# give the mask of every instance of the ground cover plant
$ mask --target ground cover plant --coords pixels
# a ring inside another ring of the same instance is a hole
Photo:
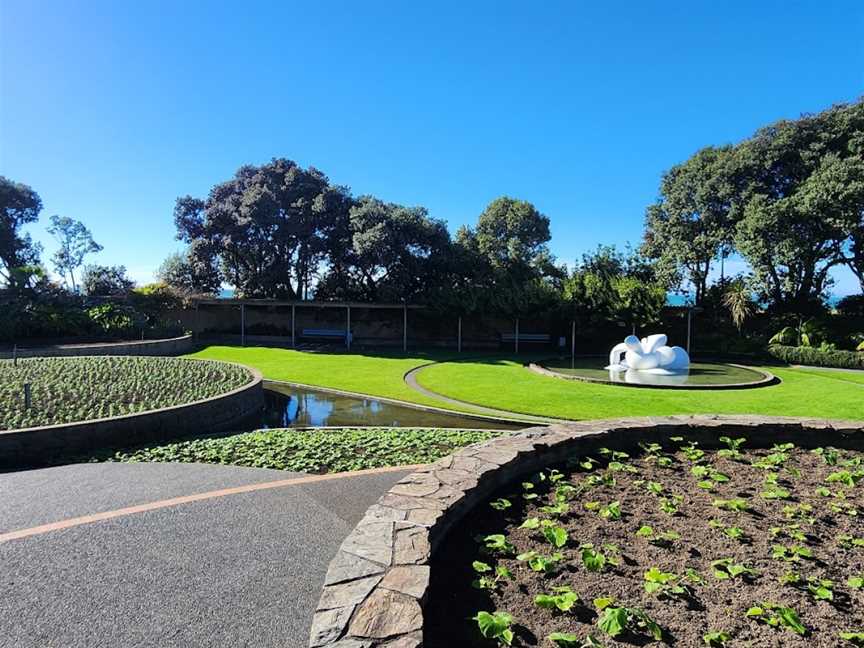
[[[182,358],[122,357],[105,356],[73,358],[33,358],[14,360],[0,360],[0,429],[15,429],[72,422],[134,413],[191,402],[219,395],[244,385],[252,379],[250,372],[243,367],[219,362],[186,360]],[[25,405],[24,384],[31,385],[31,404]]]
[[[461,447],[499,436],[499,431],[417,428],[321,428],[317,429],[270,429],[227,436],[183,440],[172,443],[98,454],[93,460],[133,462],[151,461],[195,463],[210,463],[317,473],[350,471],[371,468],[427,463],[451,453]]]
[[[666,444],[645,444],[634,454],[605,449],[592,456],[575,456],[566,465],[548,469],[501,490],[469,515],[444,543],[433,560],[430,605],[426,615],[424,645],[436,648],[453,645],[479,648],[499,645],[592,648],[628,645],[829,647],[864,644],[864,453],[831,447],[806,449],[784,442],[765,449],[749,448],[745,437],[721,437],[721,449],[704,447],[675,436]]]

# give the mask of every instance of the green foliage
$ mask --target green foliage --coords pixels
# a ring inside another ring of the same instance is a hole
[[[769,355],[788,364],[795,364],[815,366],[856,369],[864,369],[864,355],[858,352],[838,350],[828,351],[807,347],[800,347],[772,344],[767,348]]]
[[[513,620],[510,614],[503,612],[497,612],[491,613],[484,611],[479,611],[473,618],[476,622],[481,633],[484,638],[493,639],[506,646],[510,646],[514,638],[514,633],[511,627]]]
[[[17,366],[10,360],[0,360],[0,429],[12,429],[65,423],[128,414],[186,403],[219,395],[248,383],[251,379],[250,373],[242,367],[218,362],[171,358],[106,356],[102,357],[18,359]],[[24,409],[23,383],[32,384],[32,406]]]

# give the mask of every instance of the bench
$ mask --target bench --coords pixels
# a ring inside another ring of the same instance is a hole
[[[551,334],[529,333],[519,333],[518,338],[518,342],[549,343],[551,340]],[[512,342],[516,341],[516,333],[504,333],[502,336],[502,342]]]
[[[347,331],[340,329],[302,329],[301,336],[308,338],[327,338],[344,340],[346,337]]]

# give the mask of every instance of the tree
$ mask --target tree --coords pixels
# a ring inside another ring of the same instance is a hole
[[[156,277],[164,284],[182,294],[213,294],[219,291],[221,282],[218,270],[213,263],[194,263],[190,260],[191,256],[188,251],[171,253],[162,263],[156,271]],[[204,254],[203,259],[209,258]]]
[[[729,311],[733,323],[740,333],[746,320],[754,314],[756,310],[756,306],[752,299],[752,294],[745,281],[738,279],[731,282],[723,294],[722,300],[723,304]]]
[[[23,273],[15,269],[38,266],[41,247],[33,242],[29,234],[22,233],[21,229],[24,225],[37,221],[42,205],[41,199],[33,189],[26,185],[12,181],[0,175],[0,279],[10,288],[21,288],[20,281],[25,280],[33,275],[33,272]]]
[[[134,286],[134,282],[126,276],[126,268],[122,265],[109,266],[93,264],[84,266],[81,279],[81,288],[84,295],[91,296],[116,296],[127,295]]]
[[[77,292],[77,288],[74,271],[81,266],[87,254],[97,253],[104,248],[93,240],[91,233],[82,222],[70,218],[55,215],[51,217],[51,225],[47,230],[59,242],[59,248],[51,258],[56,271],[71,288],[73,292]]]
[[[821,309],[826,291],[831,284],[830,270],[845,261],[843,250],[846,233],[843,228],[849,209],[835,189],[838,158],[833,149],[839,148],[836,135],[829,126],[832,116],[824,113],[795,120],[784,120],[762,129],[752,138],[738,146],[736,152],[737,164],[747,177],[738,200],[739,221],[736,227],[735,245],[753,269],[753,283],[759,297],[770,304],[774,311],[798,313],[814,312]]]
[[[177,199],[174,216],[179,238],[189,244],[188,257],[195,275],[207,277],[211,268],[218,268],[220,278],[233,286],[240,297],[306,298],[310,296],[318,270],[328,257],[327,245],[331,231],[337,228],[339,219],[346,219],[351,197],[345,188],[331,186],[326,176],[314,168],[303,169],[290,159],[275,159],[259,167],[242,166],[232,179],[213,187],[205,201],[188,196]]]
[[[334,255],[331,270],[322,280],[316,290],[316,296],[322,297],[371,301],[409,301],[424,298],[443,282],[450,253],[450,237],[445,222],[429,218],[427,211],[421,207],[410,207],[384,202],[371,196],[363,196],[350,208],[348,226],[350,245],[338,256]]]
[[[703,148],[685,162],[672,168],[662,177],[659,200],[647,210],[643,249],[646,255],[656,260],[664,282],[670,288],[679,283],[683,275],[694,288],[696,305],[701,304],[707,290],[710,271],[715,258],[728,256],[734,233],[734,220],[732,202],[736,194],[736,177],[732,164],[732,146]]]

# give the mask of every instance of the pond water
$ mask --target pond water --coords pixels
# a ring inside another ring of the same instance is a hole
[[[549,360],[539,363],[557,373],[611,382],[641,385],[668,386],[672,387],[736,385],[755,382],[765,377],[764,374],[754,369],[726,364],[699,362],[691,363],[688,370],[667,374],[658,374],[642,371],[628,370],[623,372],[606,370],[604,366],[609,362],[607,357],[577,357],[572,365],[570,358]]]
[[[514,430],[529,427],[529,424],[514,424],[421,410],[397,405],[372,398],[351,397],[328,392],[297,388],[292,386],[268,383],[265,392],[265,407],[258,422],[253,423],[255,428],[330,426],[428,427]]]

